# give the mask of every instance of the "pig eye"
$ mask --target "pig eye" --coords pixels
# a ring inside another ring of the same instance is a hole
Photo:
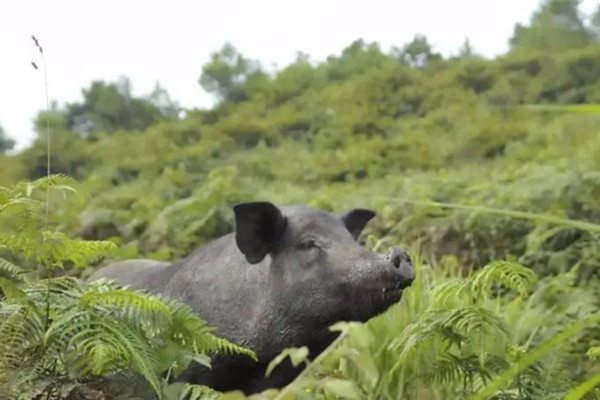
[[[300,249],[309,249],[318,247],[318,246],[315,241],[311,239],[307,239],[300,242],[297,246]]]

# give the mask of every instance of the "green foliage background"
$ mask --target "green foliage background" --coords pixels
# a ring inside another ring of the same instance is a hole
[[[600,398],[594,388],[600,381],[598,311],[599,300],[600,168],[600,68],[600,12],[587,22],[577,12],[577,0],[545,0],[527,26],[516,26],[509,53],[492,60],[480,58],[467,42],[454,57],[441,57],[421,35],[405,45],[385,53],[377,44],[358,40],[324,62],[316,63],[300,52],[296,61],[273,75],[226,44],[204,68],[197,82],[220,98],[219,104],[210,110],[190,110],[181,118],[178,106],[158,87],[150,97],[131,99],[127,80],[112,84],[96,82],[83,92],[83,101],[38,115],[39,137],[31,147],[15,155],[0,155],[0,186],[38,179],[45,174],[46,145],[43,127],[47,117],[52,129],[52,171],[78,179],[77,190],[87,194],[87,200],[62,206],[52,197],[48,224],[67,238],[109,241],[118,245],[106,260],[142,257],[173,261],[233,228],[232,204],[261,198],[280,203],[306,203],[334,211],[357,206],[374,208],[380,213],[364,233],[365,244],[379,252],[394,243],[405,247],[418,257],[419,279],[400,304],[365,325],[341,324],[342,338],[288,388],[261,395],[268,398],[346,398],[437,399],[460,398],[517,399]],[[65,265],[64,275],[85,276],[97,266],[90,264],[86,270]],[[26,259],[19,247],[9,254],[15,264]],[[285,353],[303,363],[301,348]],[[49,259],[40,252],[38,262]]]

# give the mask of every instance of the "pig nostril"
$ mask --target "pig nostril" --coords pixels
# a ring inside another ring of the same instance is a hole
[[[401,260],[400,256],[397,255],[393,257],[392,261],[395,268],[399,268],[400,264],[401,264]]]

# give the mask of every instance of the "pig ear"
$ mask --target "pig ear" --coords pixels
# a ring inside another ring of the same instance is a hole
[[[235,205],[233,208],[235,215],[235,237],[237,246],[244,255],[249,263],[254,264],[261,262],[267,254],[273,250],[281,238],[286,227],[286,220],[279,208],[269,202],[253,202]]]
[[[372,218],[376,216],[376,212],[372,210],[368,209],[360,208],[356,208],[347,211],[340,216],[341,219],[345,226],[356,240],[366,225]]]

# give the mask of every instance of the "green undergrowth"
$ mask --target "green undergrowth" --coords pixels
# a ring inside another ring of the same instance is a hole
[[[206,388],[166,384],[158,370],[178,370],[192,358],[208,363],[209,350],[245,351],[212,337],[200,318],[179,304],[104,284],[90,285],[78,280],[113,260],[140,258],[174,261],[233,229],[233,204],[264,199],[279,204],[304,203],[337,213],[352,207],[370,207],[379,214],[366,226],[363,243],[378,252],[394,244],[408,249],[418,262],[419,278],[399,304],[365,324],[337,324],[342,337],[310,366],[298,381],[282,390],[258,395],[263,398],[472,399],[600,399],[598,310],[600,267],[600,81],[599,41],[586,31],[586,39],[565,47],[554,26],[543,36],[539,30],[552,19],[544,11],[538,24],[519,36],[508,54],[489,60],[468,52],[448,59],[425,50],[422,64],[408,52],[387,52],[360,40],[320,64],[300,58],[271,76],[256,70],[240,78],[217,53],[202,75],[222,100],[210,110],[190,110],[180,119],[170,109],[161,111],[136,98],[129,102],[113,86],[95,82],[79,104],[49,109],[35,120],[39,135],[29,148],[15,154],[0,154],[0,268],[4,319],[0,328],[0,379],[6,392],[22,390],[22,399],[83,399],[106,374],[133,373],[167,398],[179,398],[185,390],[199,398]],[[47,177],[46,121],[51,129],[51,177]],[[307,362],[304,349],[288,349],[284,354],[299,363]],[[74,121],[83,119],[100,128],[83,131]],[[207,71],[226,78],[227,88],[212,81]],[[181,337],[194,337],[209,347],[197,348]],[[62,323],[72,315],[78,316],[71,325]]]
[[[592,391],[582,398],[584,381],[593,382],[600,370],[594,355],[598,345],[599,297],[596,284],[575,286],[577,274],[576,268],[552,277],[541,278],[525,266],[513,262],[496,261],[477,271],[462,272],[455,257],[446,257],[436,267],[418,262],[418,278],[414,286],[404,292],[402,301],[384,314],[373,319],[366,324],[340,323],[332,328],[341,332],[340,340],[329,348],[316,362],[309,362],[300,348],[287,351],[295,363],[308,363],[307,372],[282,391],[273,390],[249,397],[253,399],[422,399],[556,399],[595,398]],[[244,399],[240,393],[228,393],[223,399]]]
[[[193,360],[210,365],[210,355],[216,352],[240,353],[253,358],[253,353],[214,335],[213,330],[187,306],[169,299],[123,288],[109,281],[84,282],[77,278],[63,273],[67,267],[81,268],[110,254],[116,247],[112,242],[71,239],[49,226],[44,211],[52,199],[52,206],[68,206],[72,195],[77,193],[70,184],[75,183],[65,176],[52,176],[35,181],[20,183],[12,187],[0,187],[0,286],[2,293],[0,308],[3,317],[0,323],[0,397],[8,399],[84,399],[102,393],[103,378],[124,374],[140,377],[139,386],[142,391],[144,382],[159,399],[165,398],[165,393],[177,394],[169,384],[167,374],[175,376]],[[209,388],[189,386],[180,387],[182,393],[189,391],[209,393]]]

